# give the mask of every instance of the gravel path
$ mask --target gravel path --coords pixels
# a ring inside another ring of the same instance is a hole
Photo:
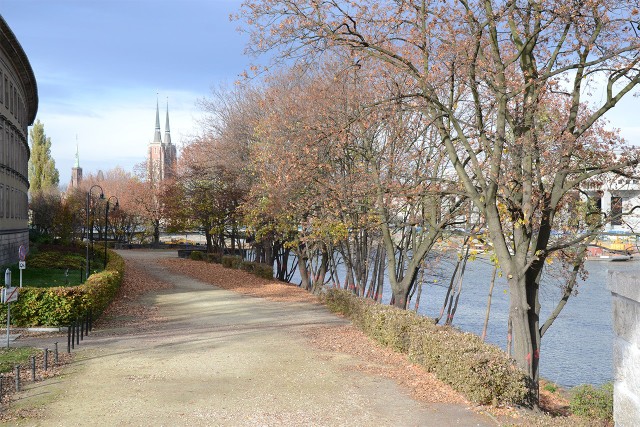
[[[329,313],[321,306],[305,303],[274,302],[230,292],[182,275],[172,273],[155,260],[159,257],[175,257],[175,252],[141,251],[121,251],[121,255],[152,277],[174,286],[140,296],[139,304],[157,308],[155,325],[134,333],[125,329],[102,329],[84,340],[74,361],[62,377],[32,385],[14,402],[15,410],[31,410],[38,417],[15,422],[20,425],[82,425],[127,426],[131,425],[282,426],[476,426],[496,425],[493,421],[460,405],[450,404],[426,404],[412,399],[407,391],[390,379],[352,368],[362,362],[340,351],[319,350],[303,336],[304,329],[343,325],[345,321]]]

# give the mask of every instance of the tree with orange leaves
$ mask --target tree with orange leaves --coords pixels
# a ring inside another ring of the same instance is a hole
[[[433,0],[388,2],[328,0],[246,0],[241,15],[251,26],[251,49],[257,52],[277,49],[279,59],[316,57],[331,50],[349,51],[370,59],[380,68],[392,70],[407,81],[407,89],[397,97],[411,103],[433,129],[463,190],[486,221],[487,232],[502,270],[508,279],[515,360],[530,378],[530,403],[537,406],[541,340],[571,293],[565,293],[550,318],[541,321],[539,293],[545,262],[553,257],[565,258],[571,269],[566,288],[570,290],[584,258],[584,247],[598,231],[598,227],[553,234],[565,228],[560,213],[582,184],[609,172],[628,176],[638,161],[638,154],[624,146],[615,134],[602,124],[603,116],[640,83],[637,0],[593,0],[574,2],[555,0],[494,0],[445,2]],[[601,99],[584,97],[589,87],[600,90]]]

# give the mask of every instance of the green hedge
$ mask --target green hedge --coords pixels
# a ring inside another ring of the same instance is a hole
[[[222,255],[221,255],[218,253],[207,253],[206,256],[206,260],[207,262],[221,264],[222,262]]]
[[[262,278],[270,280],[274,278],[273,271],[273,267],[268,264],[254,262],[248,261],[243,261],[240,256],[222,256],[221,261],[222,265],[227,268],[240,269],[248,272]]]
[[[64,326],[91,309],[95,318],[102,313],[113,299],[122,281],[124,270],[124,260],[113,251],[109,251],[107,267],[104,271],[91,275],[83,285],[73,287],[36,288],[26,287],[20,288],[18,301],[11,303],[11,324],[18,327],[41,326]],[[6,304],[0,304],[0,322],[6,323]]]
[[[31,268],[40,268],[79,269],[84,267],[86,262],[84,256],[73,253],[69,253],[63,254],[55,252],[51,252],[42,252],[31,255],[26,259],[27,266]]]
[[[200,261],[205,259],[205,256],[203,252],[194,250],[194,251],[191,252],[189,257],[191,260],[195,260]]]
[[[267,264],[248,261],[242,261],[240,265],[240,269],[241,269],[262,278],[269,279],[273,279],[273,267]]]
[[[589,384],[579,385],[572,390],[572,396],[570,402],[570,407],[573,414],[592,419],[598,419],[607,422],[613,422],[613,383],[609,382],[604,384],[599,389]]]
[[[424,367],[427,371],[432,372],[441,380],[463,394],[471,401],[480,404],[505,404],[524,405],[527,398],[526,376],[501,349],[485,343],[475,335],[461,332],[451,327],[437,326],[432,320],[409,311],[377,304],[372,301],[359,298],[347,291],[334,289],[330,289],[321,297],[330,310],[341,313],[348,317],[368,335],[382,344],[407,354],[412,361]]]
[[[242,257],[238,256],[223,256],[221,262],[224,267],[229,268],[238,269],[241,267],[242,261]]]

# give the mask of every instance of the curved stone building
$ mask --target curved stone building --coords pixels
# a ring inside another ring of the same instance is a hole
[[[33,122],[37,113],[38,99],[37,87],[34,74],[25,52],[4,19],[0,15],[0,266],[15,262],[19,259],[19,248],[22,244],[28,249],[28,162],[30,155],[28,140],[28,128]]]

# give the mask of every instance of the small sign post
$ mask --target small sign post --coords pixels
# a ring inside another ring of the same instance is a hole
[[[17,301],[18,295],[18,288],[11,287],[11,273],[10,269],[6,269],[5,274],[5,287],[2,291],[2,302],[7,304],[7,348],[11,347],[10,346],[10,302]]]
[[[21,289],[22,287],[22,272],[26,267],[26,249],[24,245],[19,246],[19,264],[20,278],[19,285]]]

